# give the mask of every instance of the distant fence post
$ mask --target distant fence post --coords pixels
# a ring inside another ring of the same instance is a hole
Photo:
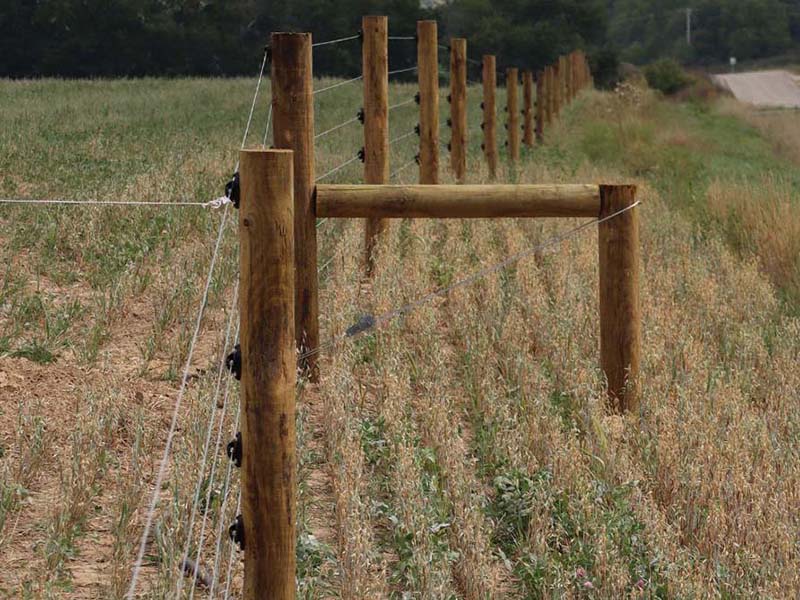
[[[492,55],[484,55],[482,63],[482,75],[483,97],[482,105],[483,111],[483,120],[482,124],[483,136],[482,146],[486,160],[490,179],[496,179],[498,157],[496,127],[496,57]]]
[[[389,133],[388,110],[389,103],[388,82],[388,18],[384,16],[365,16],[362,20],[363,43],[362,50],[362,69],[364,84],[363,94],[364,138],[364,179],[366,184],[386,184],[389,179]],[[386,220],[368,217],[365,222],[365,266],[367,275],[371,274],[374,265],[373,255],[378,236],[383,232],[386,226]]]
[[[533,73],[529,70],[525,70],[523,74],[523,86],[524,106],[523,110],[524,118],[524,131],[523,142],[528,148],[532,147],[534,142],[533,93]]]
[[[543,70],[536,73],[536,94],[535,103],[536,111],[535,115],[536,121],[535,130],[537,143],[542,143],[544,139],[544,128],[546,103],[545,78]]]
[[[555,107],[554,74],[554,69],[552,65],[548,65],[545,69],[545,84],[546,94],[544,99],[546,111],[545,112],[545,120],[547,126],[551,125],[554,120]]]
[[[418,66],[419,96],[420,100],[419,123],[420,132],[419,173],[419,181],[423,184],[438,184],[439,150],[439,102],[438,43],[437,22],[433,20],[426,20],[417,22]]]
[[[312,71],[312,38],[310,33],[274,33],[271,40],[272,56],[272,88],[274,144],[276,148],[293,150],[294,164],[294,234],[296,246],[303,250],[295,254],[295,335],[298,348],[301,352],[319,348],[319,315],[316,220],[313,196],[315,182],[313,76]],[[299,364],[312,381],[318,381],[317,354],[313,353]]]
[[[508,119],[506,125],[508,132],[508,139],[509,157],[512,162],[518,161],[520,150],[519,102],[518,101],[518,68],[507,68],[506,79],[507,105]]]
[[[607,379],[609,395],[614,408],[623,412],[637,411],[639,404],[639,375],[641,348],[641,320],[639,291],[640,269],[640,257],[638,207],[635,207],[599,224],[599,292],[601,365]],[[600,218],[609,217],[635,203],[636,187],[631,185],[602,185],[600,189],[601,205]]]
[[[563,77],[562,79],[563,72],[561,62],[561,57],[559,56],[553,67],[554,77],[554,97],[555,99],[554,118],[560,118],[563,105]]]
[[[467,40],[462,38],[452,38],[450,44],[450,117],[451,133],[450,148],[451,166],[457,183],[464,183],[466,174],[467,120],[466,94],[467,84]]]
[[[293,176],[293,156],[290,150],[245,150],[239,153],[242,191],[239,216],[241,307],[240,339],[242,360],[241,385],[242,460],[241,464],[242,522],[244,533],[244,599],[294,600],[295,596],[296,555],[295,550],[296,499],[295,430],[295,410],[296,358],[294,320],[295,308],[295,260]]]

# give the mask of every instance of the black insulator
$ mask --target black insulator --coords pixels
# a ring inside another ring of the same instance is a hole
[[[365,155],[365,150],[363,147],[358,151],[358,155],[357,153],[358,158],[361,162],[365,162],[365,158],[366,154]]]
[[[225,186],[225,196],[231,200],[235,208],[239,209],[240,197],[240,178],[239,173],[237,170]]]
[[[242,433],[238,431],[234,439],[228,443],[226,453],[229,458],[237,467],[241,467],[243,454],[242,441]]]
[[[363,107],[358,111],[357,116],[358,120],[363,124],[365,123],[365,111]]]
[[[240,550],[244,551],[245,545],[243,515],[238,515],[235,519],[233,524],[228,528],[229,536],[232,541],[239,546]]]
[[[228,369],[234,376],[237,380],[241,380],[241,373],[242,361],[240,344],[236,343],[233,350],[228,356],[227,355],[225,364]]]

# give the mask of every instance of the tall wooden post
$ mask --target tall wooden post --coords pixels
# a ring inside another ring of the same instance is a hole
[[[294,319],[295,307],[295,262],[293,171],[293,156],[290,150],[245,150],[240,153],[241,199],[239,214],[241,347],[242,363],[241,390],[242,456],[241,469],[242,515],[244,531],[244,599],[294,600],[295,596],[295,525],[296,519],[295,408],[296,361]]]
[[[482,69],[483,100],[482,104],[483,110],[483,120],[482,124],[483,134],[483,141],[482,146],[487,163],[489,176],[492,180],[496,179],[498,158],[496,127],[496,57],[492,55],[484,55]]]
[[[363,104],[364,108],[364,142],[365,156],[364,178],[366,184],[387,184],[389,179],[389,134],[388,111],[389,102],[388,85],[388,18],[384,16],[367,16],[362,19],[363,44],[362,51],[364,90]],[[372,273],[374,248],[378,237],[386,226],[386,220],[372,218],[365,221],[365,265],[367,274]]]
[[[524,120],[524,131],[523,142],[529,148],[533,146],[534,138],[533,96],[533,74],[529,69],[523,72],[523,86],[524,106],[523,110]]]
[[[312,36],[307,33],[273,33],[272,38],[272,91],[274,144],[276,148],[294,150],[294,187],[295,215],[294,232],[296,247],[303,250],[295,254],[295,337],[300,351],[316,350],[319,346],[318,286],[316,220],[313,198],[315,180],[313,87],[312,72]],[[318,380],[317,353],[302,361],[301,365],[313,382]]]
[[[467,121],[466,91],[467,87],[467,40],[462,38],[452,38],[450,44],[450,117],[451,133],[450,148],[451,166],[457,183],[464,183],[466,175]]]
[[[520,153],[520,132],[519,117],[518,86],[518,68],[508,68],[506,75],[507,108],[508,116],[507,126],[508,132],[508,137],[509,157],[512,162],[518,161]]]
[[[577,50],[571,54],[572,60],[572,75],[573,97],[577,97],[580,89],[579,76],[579,54]]]
[[[560,56],[553,66],[553,75],[554,109],[554,119],[558,119],[560,117],[563,97],[562,96],[562,90],[561,61]]]
[[[569,103],[571,103],[574,97],[573,78],[573,61],[572,63],[573,54],[571,53],[566,55],[564,59],[565,69],[565,81],[567,93],[567,98]]]
[[[639,405],[639,375],[641,348],[641,318],[639,293],[640,257],[638,207],[635,207],[599,224],[599,292],[601,365],[608,383],[608,391],[613,407],[623,412],[636,411]],[[635,203],[636,187],[629,185],[601,185],[600,189],[601,203],[600,218],[608,217]]]
[[[549,64],[545,69],[546,94],[544,99],[546,108],[545,121],[548,126],[554,121],[555,104],[554,81],[554,73],[553,66]]]
[[[536,75],[536,99],[535,101],[536,111],[535,115],[536,119],[536,139],[538,143],[542,143],[544,138],[544,129],[546,106],[546,101],[545,80],[544,71],[538,71]]]
[[[438,66],[438,45],[437,22],[432,20],[417,22],[417,31],[418,71],[420,108],[420,149],[419,156],[420,162],[419,179],[422,184],[438,184],[439,150],[439,89]]]

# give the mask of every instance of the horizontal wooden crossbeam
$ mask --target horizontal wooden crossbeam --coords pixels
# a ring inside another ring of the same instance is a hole
[[[353,218],[490,218],[598,217],[601,209],[599,185],[564,184],[557,185],[318,185],[316,189],[316,217]]]

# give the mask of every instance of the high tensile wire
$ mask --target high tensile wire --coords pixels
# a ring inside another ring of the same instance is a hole
[[[153,521],[154,514],[160,498],[161,488],[165,474],[176,429],[179,413],[188,383],[190,367],[208,300],[209,292],[231,204],[225,204],[223,215],[220,224],[214,249],[209,266],[201,302],[198,310],[193,333],[189,346],[180,385],[173,410],[170,426],[151,497],[137,554],[132,571],[131,582],[125,595],[126,599],[131,600],[135,597],[140,573]],[[244,148],[252,121],[253,115],[269,53],[265,50],[260,69],[253,100],[242,140],[241,148]]]
[[[206,433],[194,494],[184,549],[182,555],[183,564],[189,564],[189,548],[194,528],[195,520],[199,506],[207,462],[208,462],[210,443],[216,417],[216,407],[222,387],[222,381],[226,357],[231,340],[231,336],[236,310],[231,310],[226,328],[224,339],[221,348],[221,355],[218,368],[214,393],[208,398],[209,417],[206,429]],[[237,280],[234,289],[231,306],[236,307],[238,303],[239,280]],[[183,586],[183,577],[178,580],[175,596],[180,597]],[[200,569],[199,559],[194,561],[194,578],[196,579]],[[214,454],[213,464],[216,465],[216,455],[219,449],[220,439],[218,434],[216,450]],[[226,381],[226,389],[230,384],[230,377]],[[224,419],[225,412],[224,407],[220,418]]]
[[[500,262],[480,270],[475,273],[448,286],[428,293],[419,298],[396,309],[377,315],[364,315],[356,323],[352,325],[342,334],[316,348],[299,355],[300,360],[313,356],[347,341],[352,340],[366,332],[376,329],[392,321],[397,318],[409,314],[434,298],[442,297],[459,288],[465,287],[489,275],[503,270],[525,258],[541,253],[545,249],[563,242],[575,236],[579,233],[593,226],[602,224],[640,205],[640,200],[626,207],[607,216],[583,223],[565,232],[523,251],[512,255]]]

